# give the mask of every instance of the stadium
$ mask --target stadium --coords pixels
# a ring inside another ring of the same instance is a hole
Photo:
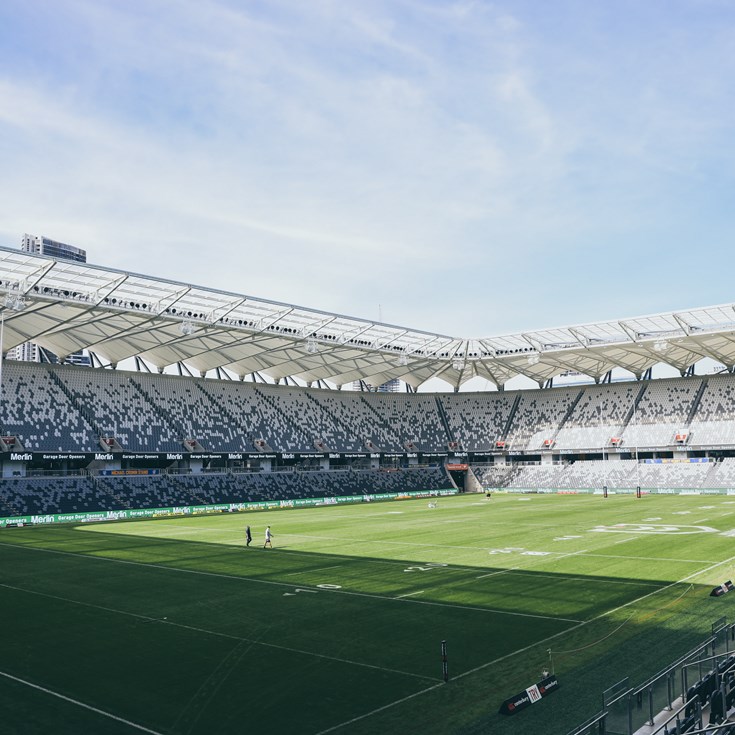
[[[0,675],[4,733],[235,733],[251,727],[282,733],[538,733],[731,732],[725,718],[735,699],[735,625],[730,614],[735,526],[735,304],[481,339],[451,337],[6,248],[0,250],[1,436],[0,546],[6,654]],[[7,359],[12,350],[31,341],[55,359],[38,363]],[[476,392],[460,390],[478,376],[498,389]],[[84,349],[93,366],[69,365],[69,357]],[[507,389],[516,376],[524,376],[538,388]],[[273,528],[273,549],[263,548],[265,527]],[[374,391],[393,380],[406,391]],[[662,366],[679,377],[654,377]],[[445,390],[424,390],[439,379]]]

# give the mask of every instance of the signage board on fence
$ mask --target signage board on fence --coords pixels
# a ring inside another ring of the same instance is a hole
[[[58,514],[33,514],[21,516],[0,518],[0,529],[30,525],[44,525],[60,523],[82,523],[192,515],[233,512],[320,506],[380,501],[415,499],[431,497],[456,495],[459,491],[455,489],[411,491],[396,493],[367,494],[348,496],[322,497],[287,500],[270,500],[255,502],[227,503],[195,506],[189,505],[155,508],[107,510]]]
[[[512,715],[525,708],[540,701],[554,691],[558,690],[559,684],[556,675],[551,675],[534,684],[523,691],[505,700],[499,709],[499,714]]]

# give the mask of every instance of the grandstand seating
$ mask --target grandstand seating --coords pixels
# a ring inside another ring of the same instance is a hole
[[[195,440],[203,450],[225,452],[252,451],[258,445],[277,452],[337,451],[440,452],[452,446],[477,453],[494,451],[498,441],[504,441],[511,455],[515,452],[538,453],[553,448],[556,464],[480,466],[475,469],[480,482],[488,487],[621,488],[735,488],[735,456],[717,462],[650,464],[627,461],[566,461],[568,455],[584,450],[600,455],[615,436],[622,440],[622,452],[672,446],[679,431],[687,435],[686,452],[701,446],[726,448],[735,444],[735,376],[727,375],[552,388],[547,390],[430,395],[336,391],[153,374],[6,361],[0,410],[2,435],[18,437],[17,449],[63,452],[98,452],[101,437],[113,437],[122,449],[138,452],[185,452],[185,441]],[[130,477],[96,478],[93,491],[79,478],[7,480],[3,512],[13,510],[15,503],[41,513],[44,506],[76,510],[89,508],[92,501],[113,508],[142,503],[209,502],[273,493],[276,498],[338,493],[327,474],[284,473],[281,480],[254,479],[257,475],[180,475],[164,481]],[[360,492],[355,471],[336,480],[341,488],[347,481]]]
[[[226,403],[217,401],[199,387],[201,382],[189,378],[170,376],[165,377],[142,374],[135,377],[136,381],[157,406],[161,407],[177,424],[177,436],[194,439],[206,444],[206,448],[212,451],[232,451],[241,450],[246,440],[239,426],[234,423],[228,412]],[[182,449],[179,441],[177,448]]]
[[[346,452],[373,450],[392,452],[445,450],[452,445],[473,452],[492,451],[501,439],[510,452],[591,451],[609,446],[614,436],[627,448],[665,447],[674,444],[674,435],[682,430],[687,436],[686,447],[735,445],[735,378],[729,375],[554,388],[547,390],[432,395],[333,391],[175,376],[10,362],[5,365],[2,434],[16,436],[26,449],[56,451],[99,451],[99,437],[113,437],[124,450],[143,452],[182,451],[184,440],[195,439],[205,451],[252,451],[258,440],[274,451],[309,452],[315,449]]]
[[[555,448],[562,449],[587,449],[607,446],[611,437],[623,435],[627,437],[627,432],[623,434],[625,420],[632,409],[633,403],[640,389],[638,383],[622,383],[597,386],[587,388],[564,425],[557,434]]]
[[[323,431],[328,447],[334,451],[352,452],[357,451],[365,451],[367,441],[372,442],[378,448],[386,436],[379,434],[381,419],[359,393],[346,393],[318,390],[311,390],[306,393],[327,418],[329,428]]]
[[[501,437],[508,420],[514,401],[514,395],[509,393],[493,393],[481,394],[469,393],[445,396],[441,396],[440,400],[449,426],[453,436],[460,446],[469,451],[490,450]]]
[[[0,483],[0,509],[3,515],[13,516],[31,514],[68,513],[222,503],[254,502],[266,500],[288,500],[415,491],[432,491],[451,488],[452,484],[442,467],[425,468],[381,470],[245,473],[215,473],[199,475],[183,475],[167,474],[144,476],[80,476],[57,478],[10,478]]]
[[[5,511],[10,510],[9,516],[33,514],[89,512],[116,507],[109,504],[108,499],[99,497],[92,479],[88,477],[71,477],[39,478],[5,478],[0,485],[0,509]]]
[[[552,389],[547,391],[531,391],[521,395],[511,428],[506,438],[510,447],[515,450],[537,451],[541,449],[545,440],[555,440],[561,423],[578,395],[580,390],[558,389]]]
[[[623,433],[627,446],[649,447],[671,445],[674,434],[684,428],[695,397],[701,385],[701,378],[694,377],[677,380],[657,381],[650,381],[642,398],[637,405],[635,418]]]
[[[429,450],[445,449],[449,440],[439,416],[435,398],[430,395],[412,395],[392,393],[372,393],[363,396],[364,401],[370,406],[377,417],[383,417],[382,422],[377,427],[378,443],[384,451],[404,451],[404,441],[413,441],[420,450]]]
[[[141,375],[113,371],[81,370],[68,366],[53,368],[41,366],[34,369],[40,373],[44,370],[53,371],[65,388],[79,411],[85,410],[91,423],[97,427],[102,436],[114,437],[126,450],[143,452],[181,450],[184,437],[180,427],[171,425],[171,421],[157,407],[140,387]],[[96,441],[84,448],[89,452],[100,448]]]
[[[630,460],[609,461],[605,460],[581,461],[573,463],[538,465],[518,465],[511,467],[476,466],[473,470],[480,483],[486,487],[526,489],[537,488],[572,489],[601,489],[604,485],[611,489],[634,489],[639,486],[643,489],[671,488],[680,490],[714,488],[735,488],[735,458],[717,462],[687,462],[647,463]]]
[[[98,448],[94,429],[71,403],[57,384],[52,380],[51,373],[44,367],[6,361],[3,366],[2,400],[0,404],[3,435],[19,436],[24,448],[28,450],[74,452],[86,447]]]
[[[689,427],[693,442],[699,445],[735,445],[735,382],[730,375],[719,375],[708,378],[706,387],[702,394],[698,407]]]

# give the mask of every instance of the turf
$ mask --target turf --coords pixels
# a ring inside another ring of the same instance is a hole
[[[729,615],[735,599],[707,597],[711,587],[735,575],[735,501],[725,496],[672,497],[505,495],[488,498],[467,495],[440,500],[436,509],[421,501],[87,525],[8,529],[0,535],[0,620],[4,634],[0,682],[1,732],[235,734],[251,728],[302,734],[399,732],[443,735],[531,731],[562,735],[598,710],[601,690],[627,675],[639,682],[706,638],[713,620]],[[560,691],[511,719],[496,714],[502,700],[539,680],[541,670],[551,666],[560,678]],[[441,681],[440,641],[448,641],[450,682]],[[262,532],[270,523],[276,549],[262,549]],[[256,540],[244,548],[244,524],[252,525]]]

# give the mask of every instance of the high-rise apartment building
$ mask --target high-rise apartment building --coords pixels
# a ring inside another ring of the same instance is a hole
[[[86,250],[75,247],[49,238],[44,236],[37,236],[26,234],[22,238],[21,250],[37,254],[56,259],[87,263],[87,258]]]

